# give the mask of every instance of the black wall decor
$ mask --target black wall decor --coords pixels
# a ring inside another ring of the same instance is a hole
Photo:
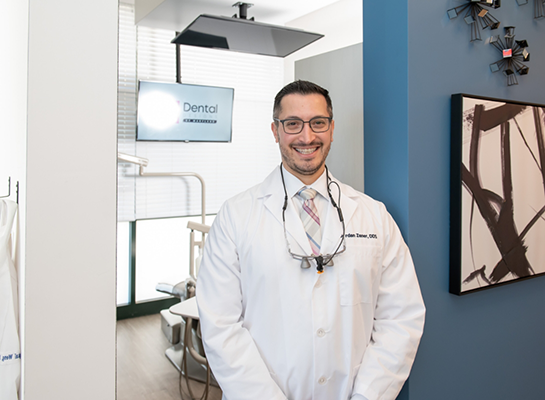
[[[521,75],[527,75],[530,68],[523,63],[530,61],[530,54],[527,49],[529,43],[525,40],[515,40],[515,27],[505,27],[505,34],[503,40],[499,35],[490,37],[490,43],[502,53],[502,58],[494,63],[490,64],[490,68],[492,72],[504,71],[503,72],[507,78],[507,85],[509,86],[518,84],[515,72]]]
[[[534,0],[534,18],[537,19],[545,18],[545,0]],[[517,0],[517,4],[520,6],[521,5],[526,5],[528,2],[528,0]]]
[[[545,18],[545,0],[534,0],[535,4],[534,5],[534,18],[537,19]]]
[[[479,24],[482,29],[490,28],[492,30],[496,29],[500,26],[500,22],[485,8],[498,8],[502,5],[500,0],[488,0],[483,1],[469,1],[457,7],[448,10],[447,12],[450,19],[456,18],[466,10],[463,20],[470,26],[471,37],[470,42],[482,40],[479,28]]]
[[[516,75],[527,75],[529,72],[529,67],[523,63],[530,61],[530,54],[527,49],[529,43],[525,40],[514,40],[515,26],[506,26],[503,38],[498,35],[492,36],[486,41],[500,51],[502,58],[494,63],[490,64],[490,71],[495,72],[501,71],[507,77],[507,86],[518,85],[518,81]],[[501,5],[501,0],[484,0],[482,1],[470,0],[457,7],[449,9],[447,12],[449,19],[455,19],[461,14],[465,12],[463,19],[470,27],[471,37],[470,42],[482,41],[479,27],[483,29],[489,28],[493,31],[500,26],[501,22],[491,15],[487,8],[499,8]],[[538,19],[545,18],[545,0],[534,0],[534,18]],[[526,5],[529,0],[515,0],[519,6]]]

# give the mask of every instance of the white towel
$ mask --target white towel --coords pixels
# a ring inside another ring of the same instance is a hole
[[[21,356],[18,329],[18,283],[17,273],[13,262],[11,237],[13,224],[17,206],[15,202],[8,200],[0,200],[0,400],[18,400],[21,365]]]

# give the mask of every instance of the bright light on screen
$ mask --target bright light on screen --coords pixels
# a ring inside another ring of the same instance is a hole
[[[179,118],[180,108],[179,102],[172,96],[168,94],[155,91],[143,95],[140,99],[139,110],[140,116],[145,124],[154,129],[161,130],[165,129],[177,123]]]

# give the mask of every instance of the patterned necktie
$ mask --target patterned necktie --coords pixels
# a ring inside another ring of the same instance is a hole
[[[314,199],[317,193],[314,189],[304,187],[296,194],[304,200],[302,209],[300,215],[302,221],[314,255],[319,255],[320,253],[321,232],[320,221],[316,207],[314,203]]]

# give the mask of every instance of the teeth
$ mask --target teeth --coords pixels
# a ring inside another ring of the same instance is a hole
[[[302,154],[309,154],[315,151],[317,149],[315,148],[296,148],[296,151],[300,152]]]

